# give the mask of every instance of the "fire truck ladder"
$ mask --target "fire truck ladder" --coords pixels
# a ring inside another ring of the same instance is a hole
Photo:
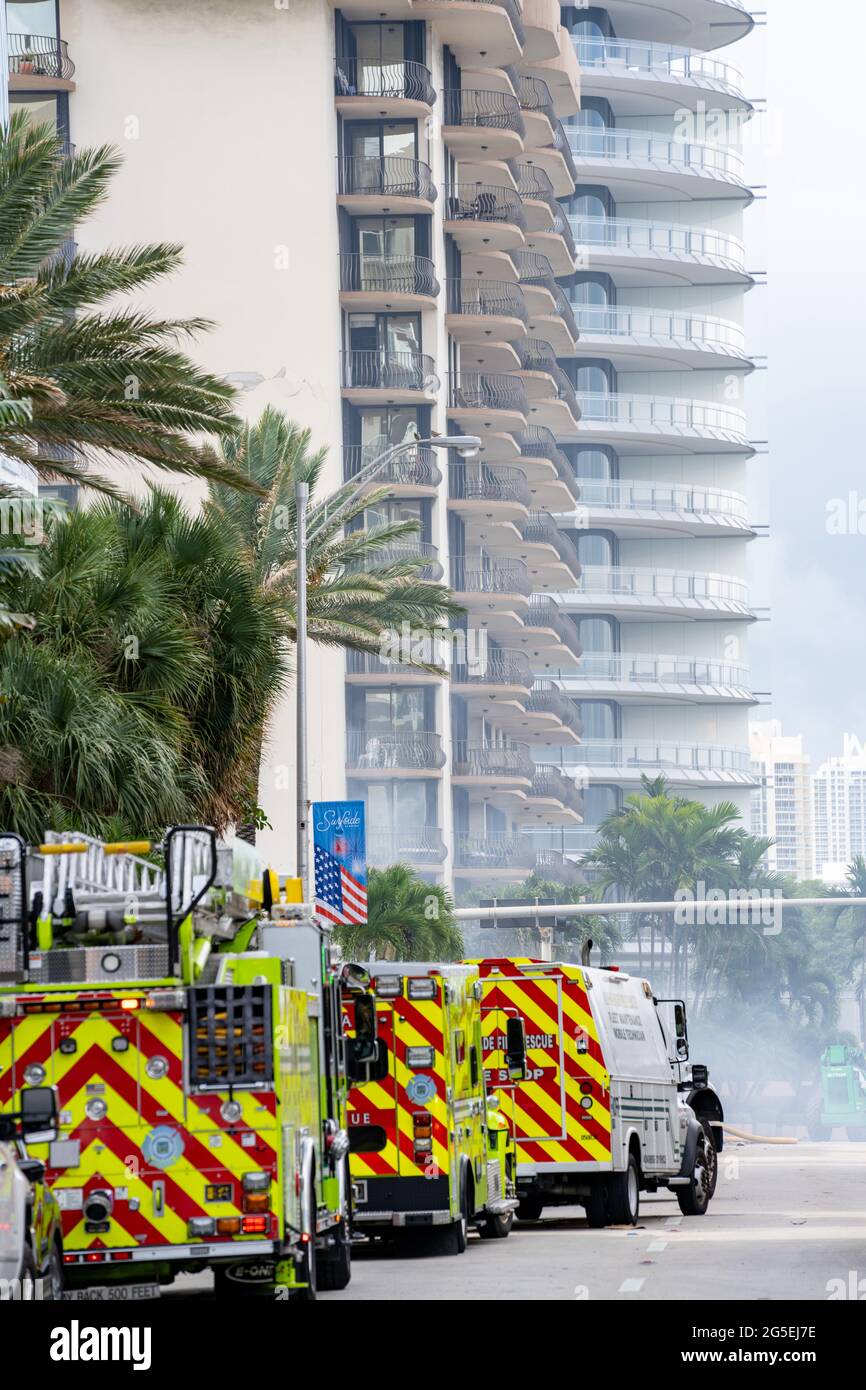
[[[165,870],[134,853],[151,849],[148,841],[110,844],[82,835],[71,836],[49,831],[37,852],[43,863],[43,910],[57,917],[64,917],[71,899],[77,912],[87,912],[91,929],[97,929],[107,924],[109,913],[120,914],[121,919],[143,925],[164,924],[166,917],[165,888]]]

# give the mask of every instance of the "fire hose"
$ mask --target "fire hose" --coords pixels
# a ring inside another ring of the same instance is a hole
[[[727,1124],[721,1124],[721,1128],[724,1133],[748,1142],[781,1145],[796,1145],[800,1142],[796,1137],[762,1136],[747,1132]]]

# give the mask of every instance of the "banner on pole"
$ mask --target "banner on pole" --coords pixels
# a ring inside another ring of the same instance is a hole
[[[367,921],[367,878],[365,832],[365,809],[363,801],[343,801],[314,802],[312,806],[316,912],[334,925],[357,925]]]

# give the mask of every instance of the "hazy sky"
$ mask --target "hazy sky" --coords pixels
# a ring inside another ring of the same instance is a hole
[[[803,733],[814,761],[840,751],[844,731],[866,740],[866,489],[864,324],[866,320],[866,183],[862,137],[866,49],[866,14],[854,3],[830,9],[832,43],[821,41],[815,8],[803,0],[766,0],[767,25],[730,51],[747,74],[747,95],[768,98],[761,143],[747,149],[750,182],[769,184],[767,203],[757,203],[747,216],[748,268],[769,271],[769,287],[754,289],[746,299],[752,351],[768,356],[770,371],[753,376],[747,389],[752,438],[770,438],[770,456],[753,460],[753,521],[771,523],[771,538],[751,545],[753,603],[771,608],[770,622],[756,625],[750,639],[755,690],[772,692],[772,705],[755,713],[781,719],[786,733]],[[838,534],[840,504],[850,507],[854,515],[847,534]],[[862,535],[857,533],[857,505],[863,506]]]

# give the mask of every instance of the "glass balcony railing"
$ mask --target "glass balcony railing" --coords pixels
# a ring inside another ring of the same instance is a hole
[[[713,229],[635,219],[592,217],[571,214],[569,219],[577,246],[599,252],[618,252],[661,259],[701,261],[714,264],[724,264],[743,273],[745,266],[745,247],[741,240]]]
[[[745,439],[746,419],[744,411],[738,408],[681,398],[597,393],[577,393],[584,427],[601,424],[665,434],[694,433],[712,435],[735,435]]]
[[[574,304],[575,319],[582,337],[635,341],[648,346],[655,344],[667,347],[681,342],[693,350],[745,358],[745,332],[742,325],[725,319],[651,308],[624,306],[599,306]]]
[[[717,574],[655,569],[594,566],[583,566],[578,587],[559,596],[560,602],[565,603],[581,598],[590,598],[602,601],[606,598],[633,598],[637,600],[680,601],[685,603],[709,601],[747,606],[748,593],[745,581],[734,577]]]
[[[573,44],[582,68],[614,77],[652,78],[661,81],[691,84],[743,97],[743,79],[740,70],[712,54],[674,45],[616,38],[592,38],[573,35]]]
[[[566,754],[561,765],[567,771],[585,768],[639,773],[648,770],[675,773],[732,775],[742,778],[751,778],[751,757],[748,749],[702,744],[690,744],[673,741],[586,740]]]
[[[585,653],[576,672],[560,672],[558,679],[566,689],[586,696],[586,688],[600,682],[622,684],[727,688],[750,689],[750,673],[746,667],[709,658],[630,653]]]
[[[748,525],[747,501],[743,494],[712,488],[679,484],[665,484],[652,481],[606,480],[576,477],[581,504],[590,510],[633,511],[650,511],[674,514],[686,514],[690,519],[704,517],[713,521],[724,518],[744,527]]]
[[[578,161],[598,161],[657,167],[666,165],[682,172],[700,177],[721,179],[743,184],[744,160],[740,151],[718,144],[702,144],[644,131],[618,128],[604,129],[571,127],[567,134],[573,154]]]
[[[366,835],[367,862],[376,867],[384,867],[401,862],[413,864],[434,864],[443,862],[447,856],[442,831],[438,826],[411,826],[382,829],[375,827],[368,827]]]

